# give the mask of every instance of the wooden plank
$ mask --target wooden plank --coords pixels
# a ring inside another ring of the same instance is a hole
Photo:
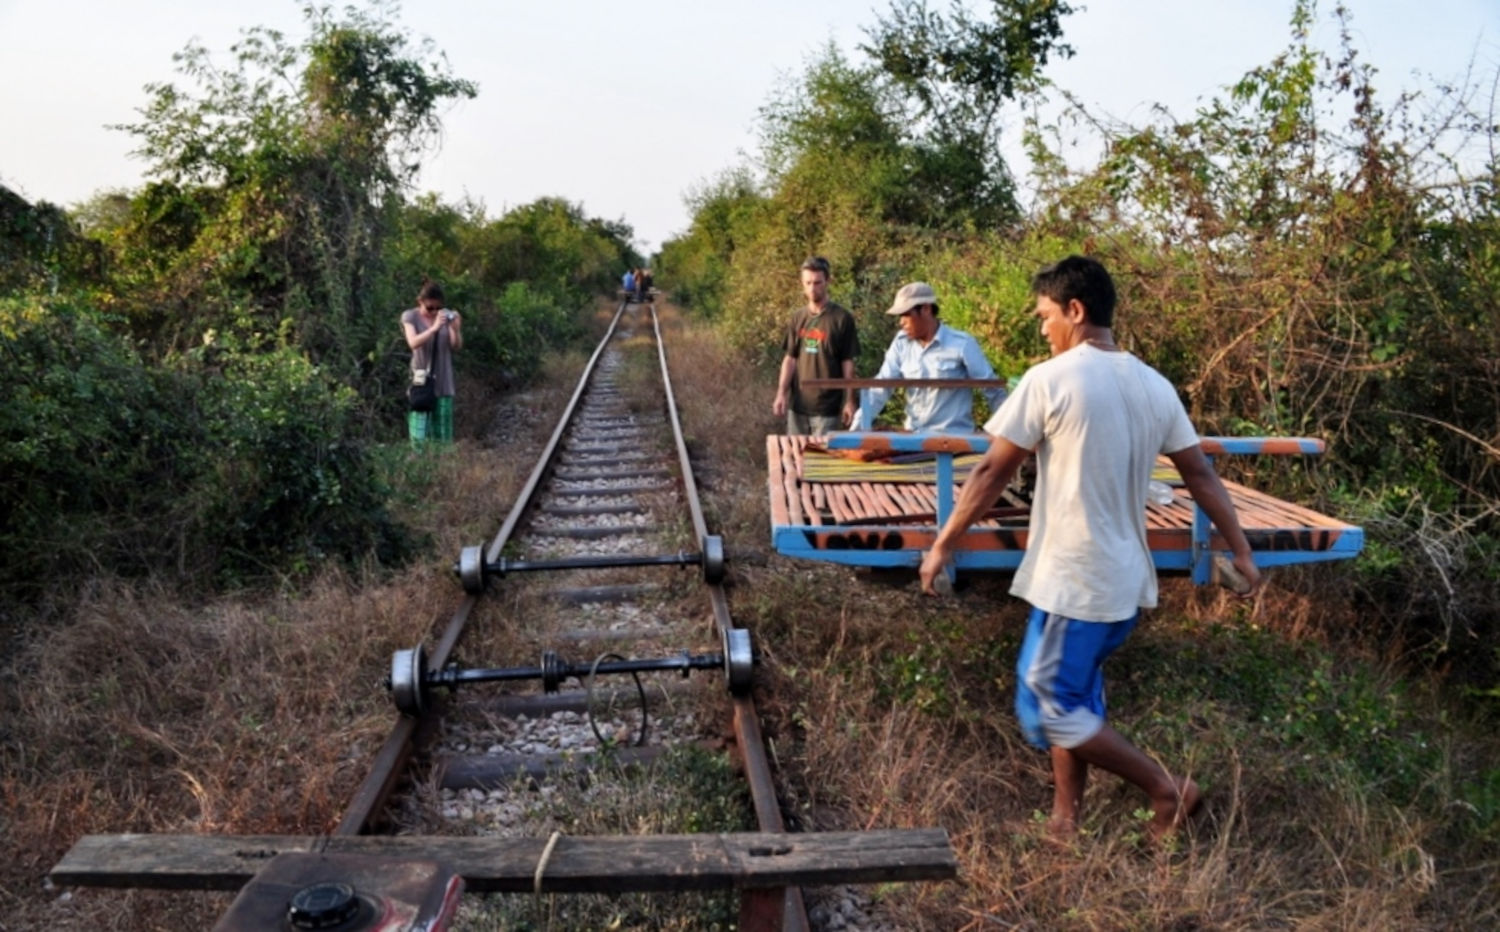
[[[922,511],[935,512],[937,503],[936,486],[925,484],[912,484],[904,486],[910,496],[920,507]]]
[[[902,511],[891,498],[885,484],[867,483],[861,483],[862,491],[874,506],[876,514],[886,517],[899,517]]]
[[[852,525],[877,524],[888,521],[906,524],[914,518],[928,518],[936,509],[936,488],[930,483],[886,483],[861,480],[841,483],[799,483],[792,467],[802,468],[808,438],[780,438],[781,468],[776,472],[788,484],[793,501],[797,501],[796,516],[788,515],[788,523],[821,526],[831,517],[835,523]],[[1308,508],[1226,480],[1225,485],[1246,532],[1258,535],[1258,547],[1265,547],[1266,534],[1304,534],[1310,532],[1357,530],[1353,526]],[[1147,535],[1153,549],[1180,550],[1191,546],[1186,539],[1193,523],[1193,503],[1189,494],[1177,494],[1171,504],[1146,506]],[[1011,514],[992,521],[988,516],[975,527],[1011,527],[1019,522]],[[1276,538],[1276,549],[1284,549],[1293,536]],[[1215,533],[1213,547],[1223,543]]]
[[[874,502],[873,498],[867,496],[864,487],[865,483],[848,483],[842,487],[852,514],[857,521],[867,521],[874,517],[883,513]]]
[[[1192,517],[1191,510],[1176,503],[1168,506],[1148,505],[1146,511],[1146,523],[1148,530],[1168,530],[1190,528]]]
[[[846,524],[851,522],[851,515],[844,502],[842,494],[842,486],[838,484],[829,484],[827,495],[829,507],[837,523]]]
[[[824,523],[822,515],[824,508],[818,504],[822,496],[814,493],[816,486],[809,486],[805,484],[799,487],[799,491],[807,523],[818,527]]]
[[[1274,529],[1288,526],[1289,523],[1274,513],[1261,508],[1245,499],[1230,496],[1243,529]],[[1300,522],[1290,522],[1291,526],[1300,526]]]
[[[1231,500],[1243,527],[1259,529],[1272,529],[1290,526],[1301,527],[1301,520],[1290,520],[1279,514],[1272,508],[1265,507],[1265,503],[1240,493],[1246,491],[1244,487],[1232,488],[1226,482],[1226,488],[1229,492]]]
[[[790,524],[790,520],[782,474],[782,463],[780,438],[770,434],[766,439],[768,474],[768,487],[770,503],[772,525],[783,526]]]
[[[541,888],[548,892],[628,892],[755,888],[950,879],[957,875],[957,863],[945,830],[936,828],[794,834],[759,832],[724,834],[560,837],[545,865]],[[463,876],[470,892],[530,892],[547,838],[416,836],[233,836],[128,834],[83,836],[53,869],[49,877],[57,884],[166,889],[234,890],[244,885],[269,859],[282,852],[342,853],[442,861]]]
[[[783,482],[789,506],[789,525],[799,525],[804,523],[803,512],[797,487],[799,472],[793,462],[795,447],[784,444],[782,448],[783,454]]]
[[[970,527],[998,527],[1007,521],[1013,526],[1024,524],[1029,517],[1029,508],[1007,507],[993,508],[982,514],[972,523]],[[869,525],[890,524],[909,524],[936,527],[936,513],[929,512],[904,514],[896,516],[877,516],[872,518],[859,520],[852,523]]]
[[[864,505],[864,498],[859,492],[858,486],[848,482],[838,484],[838,495],[843,498],[844,508],[844,513],[849,516],[849,524],[878,524],[870,515],[870,509]]]
[[[893,497],[902,514],[914,513],[933,510],[924,508],[923,504],[913,492],[913,486],[902,484],[898,484],[889,487]]]
[[[1230,489],[1232,496],[1237,494],[1245,499],[1274,508],[1278,512],[1286,515],[1298,523],[1311,527],[1326,527],[1340,529],[1349,528],[1353,526],[1299,504],[1285,501],[1263,492],[1226,481],[1225,485]]]

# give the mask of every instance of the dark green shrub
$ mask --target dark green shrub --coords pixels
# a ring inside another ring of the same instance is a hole
[[[266,570],[301,574],[328,557],[354,562],[372,553],[384,564],[403,559],[410,547],[404,531],[394,523],[385,506],[388,496],[356,424],[359,407],[354,390],[333,380],[293,349],[260,354],[197,353],[184,377],[200,384],[197,406],[207,452],[193,481],[204,533],[219,550],[217,570],[230,581],[263,575]]]
[[[512,282],[494,304],[466,314],[465,345],[460,365],[486,367],[502,371],[507,379],[524,381],[538,373],[543,348],[562,345],[578,335],[579,327],[573,311],[561,305],[553,293],[536,290],[525,282]]]
[[[148,366],[129,343],[110,329],[111,320],[75,303],[31,301],[0,301],[0,354],[8,370],[0,403],[0,588],[32,596],[87,569],[130,575],[158,571],[189,581],[228,580],[303,572],[321,558],[400,560],[408,550],[404,533],[385,512],[386,497],[360,433],[350,424],[357,411],[353,392],[330,381],[293,349],[255,356],[209,345],[159,367]]]

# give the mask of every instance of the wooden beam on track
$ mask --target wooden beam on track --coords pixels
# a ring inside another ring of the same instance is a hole
[[[756,832],[712,834],[560,837],[542,868],[542,892],[601,893],[765,888],[953,879],[958,866],[945,829],[934,828],[794,834]],[[52,883],[123,888],[238,890],[275,855],[286,852],[368,855],[440,861],[464,877],[468,892],[531,892],[548,839],[536,838],[422,836],[242,836],[127,834],[84,836],[49,873]]]

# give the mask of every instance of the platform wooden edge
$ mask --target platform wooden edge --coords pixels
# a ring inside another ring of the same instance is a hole
[[[808,833],[741,833],[622,836],[562,836],[546,862],[542,889],[555,892],[632,892],[718,889],[747,889],[829,884],[943,880],[957,877],[957,862],[946,831],[940,828]],[[245,836],[124,834],[83,836],[48,874],[55,884],[125,888],[235,890],[246,884],[273,856],[285,852],[376,855],[439,860],[461,874],[472,892],[530,892],[547,839],[531,838],[419,836]]]

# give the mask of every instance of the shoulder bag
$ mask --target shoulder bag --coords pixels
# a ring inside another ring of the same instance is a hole
[[[412,374],[412,383],[408,390],[409,405],[411,410],[417,412],[430,412],[435,408],[437,398],[435,381],[430,370],[414,370]]]

